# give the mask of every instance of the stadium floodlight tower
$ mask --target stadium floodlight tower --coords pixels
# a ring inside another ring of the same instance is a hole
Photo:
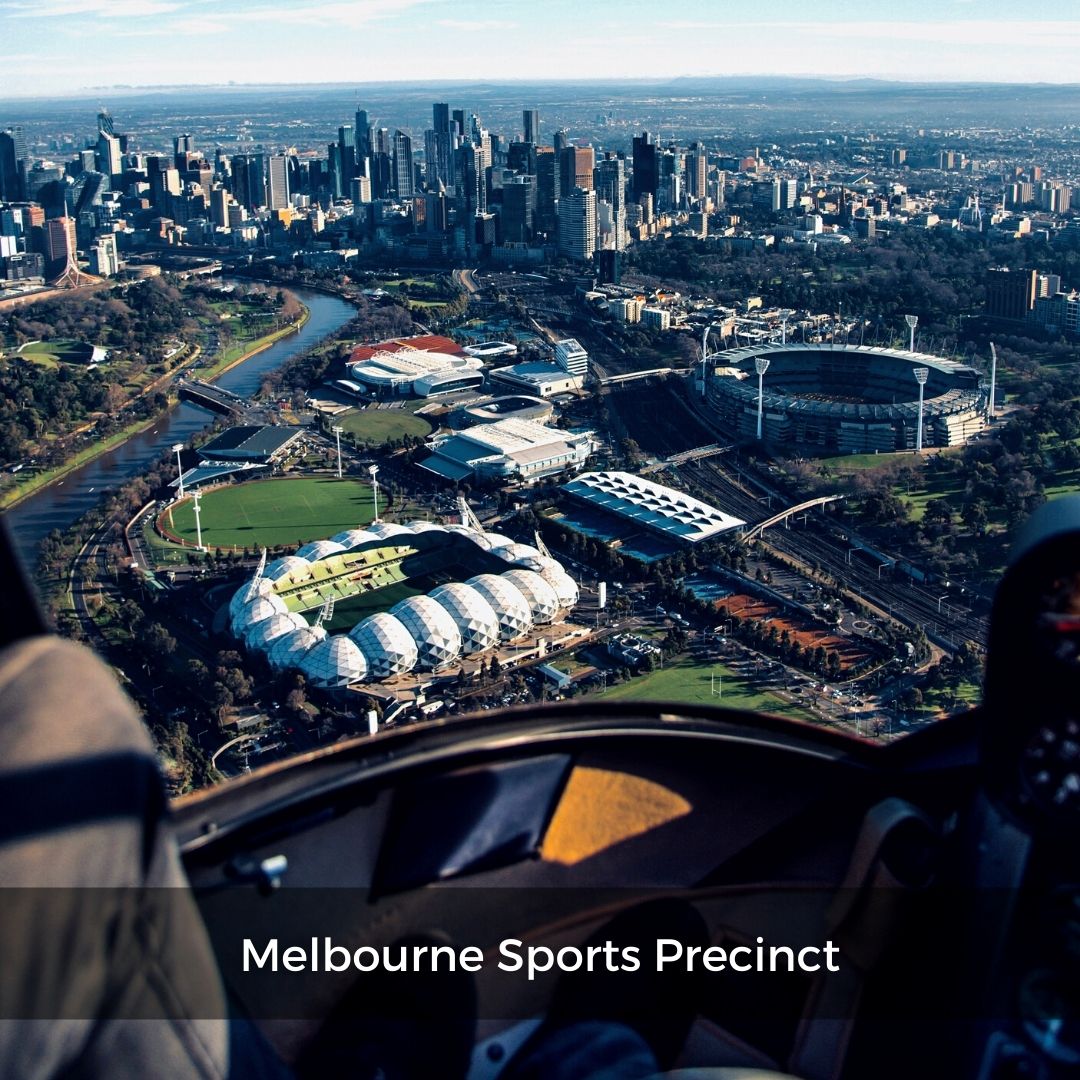
[[[179,482],[178,493],[178,499],[184,498],[183,472],[180,455],[184,447],[183,443],[177,443],[172,446],[172,449],[176,454],[178,466],[178,478]]]
[[[197,543],[197,550],[201,552],[205,551],[202,541],[201,534],[201,510],[200,506],[201,492],[196,489],[192,495],[193,507],[196,525]]]
[[[757,357],[754,362],[755,370],[758,377],[758,401],[757,414],[756,437],[758,441],[762,440],[763,434],[763,377],[769,366],[770,362],[769,358],[765,357]]]
[[[331,430],[335,434],[337,458],[337,478],[342,479],[342,469],[341,446],[340,437],[344,427],[338,425],[334,425]]]
[[[719,328],[719,324],[713,323],[707,324],[703,332],[701,348],[701,393],[704,398],[706,391],[706,366],[708,354],[708,338],[711,330]]]
[[[905,316],[905,320],[909,329],[909,351],[915,352],[915,330],[919,320],[917,315],[910,314]]]
[[[919,386],[919,395],[918,418],[916,438],[916,452],[922,451],[923,441],[924,401],[924,390],[929,374],[929,369],[925,367],[918,367],[912,372]]]
[[[378,465],[373,464],[369,468],[369,472],[373,489],[374,509],[373,521],[377,522],[379,520],[378,503],[378,483],[376,478],[379,469]]]

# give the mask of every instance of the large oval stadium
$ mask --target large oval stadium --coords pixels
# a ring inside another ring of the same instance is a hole
[[[236,591],[228,607],[229,627],[249,651],[263,655],[275,670],[299,669],[312,685],[325,689],[345,688],[360,682],[379,682],[412,672],[438,672],[553,623],[578,602],[578,587],[557,560],[535,548],[462,525],[417,521],[406,524],[379,522],[301,546],[296,553],[271,562]],[[338,614],[333,627],[343,632],[328,634],[323,622],[330,601]],[[310,624],[304,612],[321,612]]]
[[[843,453],[905,450],[915,448],[919,408],[919,386],[914,372],[922,367],[928,370],[924,393],[923,447],[961,445],[983,426],[988,393],[979,370],[964,364],[927,354],[870,346],[815,344],[776,344],[735,349],[711,356],[705,396],[719,423],[741,438],[756,436],[758,403],[757,361],[769,361],[763,379],[763,437],[768,441]]]

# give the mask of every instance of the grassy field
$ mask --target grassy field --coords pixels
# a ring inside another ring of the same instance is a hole
[[[427,420],[404,409],[378,409],[370,407],[364,410],[353,410],[335,418],[335,423],[341,425],[346,433],[354,435],[359,441],[373,445],[381,445],[391,440],[412,436],[425,437],[433,430]]]
[[[358,527],[371,521],[373,514],[371,490],[368,484],[349,479],[307,477],[272,479],[225,487],[206,493],[201,502],[202,537],[205,545],[244,547],[294,545],[330,536],[345,529]],[[186,500],[166,518],[165,526],[173,535],[193,543],[197,537],[191,500]]]
[[[367,616],[382,611],[387,611],[397,603],[412,596],[426,592],[430,586],[426,582],[418,580],[410,580],[391,585],[384,588],[354,596],[335,603],[333,619],[326,625],[328,630],[334,631],[350,629]],[[313,621],[313,617],[309,615],[309,621]]]
[[[815,720],[814,716],[802,708],[769,693],[758,692],[750,689],[721,664],[715,663],[702,664],[687,659],[665,664],[664,668],[639,676],[603,692],[599,696],[606,700],[642,701],[647,700],[696,705],[708,705],[761,711],[803,720]],[[722,697],[717,697],[712,694],[711,674],[722,678]]]
[[[68,339],[57,339],[50,341],[40,341],[27,343],[18,350],[17,354],[45,367],[56,367],[60,361],[83,363],[82,354],[86,348],[81,342]]]

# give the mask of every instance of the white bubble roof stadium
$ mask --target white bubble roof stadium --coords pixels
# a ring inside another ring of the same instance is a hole
[[[572,608],[578,601],[578,587],[558,561],[530,546],[460,525],[415,521],[408,524],[378,523],[305,544],[296,553],[270,562],[261,574],[243,584],[229,602],[230,630],[251,651],[262,653],[275,670],[299,669],[313,686],[339,689],[363,681],[379,681],[414,671],[439,671],[454,667],[463,657],[473,656],[524,636],[533,628],[555,622],[560,611]],[[322,625],[311,625],[296,605],[314,615],[323,598],[334,598],[330,585],[367,574],[375,590],[407,580],[398,568],[402,553],[418,555],[418,549],[432,550],[465,540],[483,565],[497,560],[507,566],[506,572],[477,574],[466,582],[449,582],[363,618],[346,633],[328,635]]]

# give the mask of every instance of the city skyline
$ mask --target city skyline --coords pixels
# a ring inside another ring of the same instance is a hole
[[[10,47],[0,79],[0,98],[65,95],[117,87],[402,82],[441,80],[519,80],[660,79],[687,76],[799,76],[935,82],[1076,83],[1075,52],[1080,43],[1080,20],[1009,17],[1015,9],[1001,0],[908,3],[901,19],[863,18],[865,7],[843,0],[820,3],[809,18],[804,5],[779,0],[766,11],[720,12],[702,0],[683,3],[676,16],[658,21],[653,4],[597,0],[585,7],[562,0],[545,4],[542,20],[521,0],[486,3],[470,0],[367,0],[351,3],[281,5],[279,0],[241,0],[224,11],[201,0],[77,0],[73,3],[0,2],[0,27]],[[483,68],[462,62],[483,44]]]

